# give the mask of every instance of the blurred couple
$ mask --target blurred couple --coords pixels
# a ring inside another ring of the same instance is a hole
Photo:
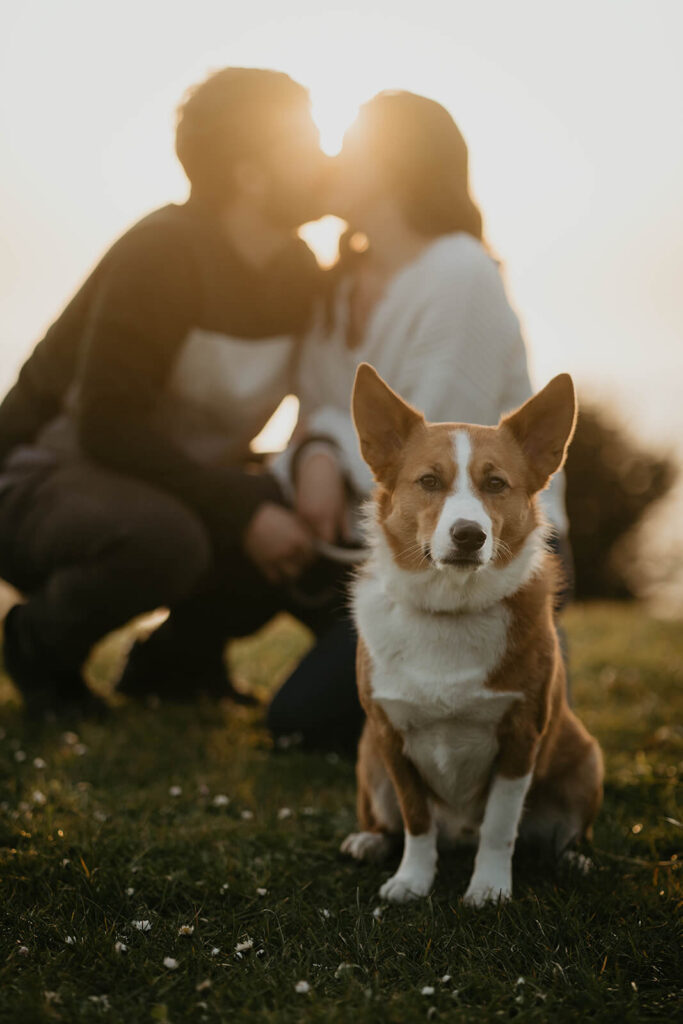
[[[30,713],[100,714],[104,709],[83,678],[83,666],[95,642],[141,613],[168,607],[169,617],[148,639],[133,646],[117,690],[130,698],[188,702],[203,696],[252,702],[227,676],[224,654],[227,640],[254,632],[280,610],[289,611],[312,629],[317,640],[268,708],[268,725],[276,738],[296,734],[308,746],[353,748],[362,720],[355,687],[355,637],[346,602],[345,583],[359,546],[354,513],[372,486],[357,448],[348,409],[355,366],[365,359],[430,419],[492,424],[531,395],[525,346],[496,264],[483,241],[482,218],[469,190],[467,147],[451,115],[435,101],[405,92],[382,92],[362,107],[335,160],[322,156],[307,91],[282,72],[227,67],[189,91],[178,112],[175,149],[192,187],[187,203],[165,206],[140,220],[113,245],[32,353],[0,408],[0,575],[26,596],[6,616],[4,662]],[[270,462],[255,463],[250,446],[284,396],[292,391],[300,399],[300,421],[287,451]],[[323,272],[296,229],[330,212],[348,222],[336,266]],[[546,511],[560,541],[567,533],[560,479],[546,493]]]

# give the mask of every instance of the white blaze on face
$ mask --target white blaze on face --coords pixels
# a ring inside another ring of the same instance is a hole
[[[490,561],[493,551],[493,533],[491,520],[482,501],[474,491],[470,474],[470,465],[472,453],[471,436],[465,428],[453,431],[453,452],[456,469],[455,479],[453,488],[446,498],[430,544],[432,557],[437,564],[445,562],[455,554],[456,550],[451,534],[451,529],[459,519],[478,525],[487,537],[478,554],[482,566]]]

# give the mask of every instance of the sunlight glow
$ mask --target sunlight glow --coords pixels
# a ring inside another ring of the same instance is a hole
[[[297,422],[299,410],[299,400],[293,395],[287,395],[281,402],[261,431],[253,440],[250,446],[253,452],[260,454],[274,453],[281,451],[286,447]]]
[[[335,216],[325,216],[319,220],[307,223],[299,229],[298,234],[309,246],[315,254],[318,261],[322,267],[327,268],[333,265],[337,259],[339,248],[339,239],[346,226],[346,222]]]
[[[313,115],[320,132],[321,147],[328,156],[335,156],[340,150],[345,132],[356,116],[358,109],[358,105],[342,92],[337,83],[329,83],[326,89],[320,85],[312,89],[312,109]]]

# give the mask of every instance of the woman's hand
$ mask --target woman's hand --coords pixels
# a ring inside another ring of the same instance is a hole
[[[298,515],[290,510],[272,502],[266,502],[258,507],[247,527],[244,537],[244,548],[251,561],[257,566],[270,582],[275,584],[298,577],[315,556],[311,531]]]
[[[309,527],[317,538],[331,544],[349,537],[349,521],[345,482],[339,465],[334,457],[326,452],[316,451],[306,457],[305,451],[297,468],[295,508],[298,514]]]

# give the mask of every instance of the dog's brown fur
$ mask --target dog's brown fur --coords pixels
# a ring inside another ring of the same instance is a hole
[[[504,601],[511,614],[504,657],[485,685],[493,690],[523,693],[525,699],[515,701],[499,722],[495,773],[513,780],[534,771],[521,826],[521,835],[551,842],[558,852],[579,837],[589,834],[602,799],[602,761],[599,746],[567,704],[565,671],[554,620],[557,567],[554,555],[546,554],[542,571]],[[360,368],[354,395],[354,414],[363,454],[377,477],[376,516],[398,566],[418,572],[424,566],[425,552],[455,473],[450,437],[456,424],[431,424],[387,388],[369,367]],[[497,428],[468,426],[473,450],[472,479],[489,514],[498,546],[494,563],[503,566],[513,559],[540,520],[534,495],[563,462],[576,417],[571,380],[564,374],[514,414],[503,419]],[[361,635],[358,648],[357,669],[359,696],[367,716],[357,762],[359,822],[364,832],[399,833],[402,827],[415,837],[428,831],[432,804],[440,802],[404,751],[405,739],[373,696],[371,658]],[[508,483],[503,494],[486,493],[485,479],[493,472]],[[443,483],[438,491],[427,491],[414,485],[425,474],[433,473]],[[389,779],[396,796],[395,806],[385,798]],[[386,792],[383,800],[374,799],[382,786]]]

